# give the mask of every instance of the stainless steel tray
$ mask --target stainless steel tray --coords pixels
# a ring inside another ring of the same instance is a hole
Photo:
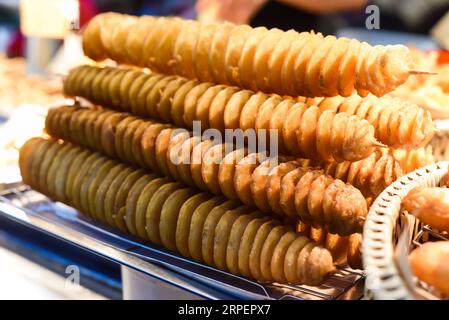
[[[320,287],[282,285],[274,283],[261,284],[196,262],[182,257],[159,246],[147,243],[98,223],[80,214],[76,210],[61,203],[53,202],[43,195],[23,185],[17,187],[9,188],[0,192],[0,215],[66,241],[104,257],[207,299],[235,298],[240,299],[310,299],[321,300],[344,299],[361,299],[363,292],[363,287],[365,275],[361,271],[341,268]]]

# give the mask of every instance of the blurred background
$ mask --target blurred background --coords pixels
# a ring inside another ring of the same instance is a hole
[[[368,14],[365,9],[371,5],[378,6],[380,29],[386,31],[398,31],[424,35],[428,35],[433,26],[445,15],[449,8],[449,0],[313,0],[197,0],[130,0],[126,1],[112,0],[47,1],[43,0],[26,1],[14,0],[0,0],[0,50],[10,57],[24,56],[25,51],[24,36],[20,29],[20,2],[36,3],[38,7],[43,8],[50,3],[60,3],[59,7],[66,7],[60,11],[67,19],[71,16],[78,21],[74,26],[82,28],[94,15],[100,12],[111,11],[136,15],[175,15],[187,18],[199,18],[211,20],[224,20],[236,23],[244,23],[256,26],[278,27],[282,29],[313,30],[329,34],[336,34],[340,29],[355,28],[364,28]],[[36,12],[33,16],[34,20],[40,13]],[[77,10],[80,14],[70,11]]]
[[[92,17],[101,12],[112,11],[137,15],[174,15],[206,22],[222,21],[259,26],[276,27],[284,30],[311,31],[355,38],[374,44],[402,43],[421,50],[415,53],[423,70],[435,70],[436,65],[448,61],[446,50],[449,46],[449,0],[224,0],[0,0],[0,192],[20,183],[20,176],[17,166],[18,149],[29,137],[42,134],[45,114],[50,107],[64,103],[65,99],[62,93],[62,79],[70,68],[83,63],[92,63],[82,53],[80,36],[84,26]],[[121,298],[119,267],[68,247],[65,243],[32,232],[7,221],[0,215],[0,292],[0,298]],[[411,97],[413,93],[421,104],[429,103],[430,92],[435,96],[435,103],[449,105],[449,82],[429,82],[425,91],[416,90],[418,86],[423,87],[424,81],[415,81],[402,88],[402,94]],[[88,288],[80,291],[65,289],[64,269],[69,263],[81,266],[84,281],[82,285]]]

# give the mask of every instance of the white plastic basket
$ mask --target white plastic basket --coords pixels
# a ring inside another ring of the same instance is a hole
[[[449,161],[444,161],[421,168],[402,177],[385,189],[376,199],[370,209],[365,224],[363,234],[364,241],[362,246],[364,267],[367,275],[365,286],[365,298],[369,299],[392,300],[413,299],[414,296],[401,275],[399,269],[394,260],[394,252],[397,238],[401,228],[401,204],[402,200],[408,193],[412,189],[419,186],[430,187],[439,186],[440,181],[444,174],[448,172]]]
[[[435,161],[445,161],[449,160],[449,120],[436,120],[435,123],[437,130],[434,136],[430,142],[433,152]]]

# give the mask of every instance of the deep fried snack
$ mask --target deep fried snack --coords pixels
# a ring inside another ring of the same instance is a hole
[[[365,98],[355,95],[348,98],[339,97],[323,98],[311,98],[305,99],[304,103],[308,106],[312,106],[316,105],[321,111],[330,110],[336,112],[344,112],[352,115],[356,115],[369,121],[375,127],[375,135],[378,140],[387,145],[394,148],[400,148],[415,149],[426,145],[431,139],[435,131],[435,125],[429,113],[415,104],[389,95],[379,98],[371,96]]]
[[[125,219],[126,211],[126,203],[129,193],[133,187],[144,174],[144,172],[140,170],[132,170],[132,172],[128,175],[126,177],[121,183],[120,188],[118,189],[114,199],[113,210],[112,216],[115,221],[115,225],[123,232],[129,232],[127,228]]]
[[[39,172],[41,162],[44,157],[46,152],[52,145],[50,141],[44,140],[46,141],[42,141],[36,145],[35,157],[31,158],[30,161],[25,161],[25,164],[29,166],[29,167],[21,171],[27,171],[30,173],[24,176],[29,178],[29,185],[35,188],[40,188],[40,183],[39,178],[40,170]],[[27,147],[26,143],[24,146]]]
[[[159,166],[156,155],[156,144],[157,138],[163,130],[170,128],[170,126],[162,124],[155,123],[148,126],[141,137],[141,141],[136,143],[140,144],[141,150],[143,157],[144,162],[147,168],[151,169],[154,173],[161,173],[162,171]]]
[[[294,201],[297,213],[302,221],[315,226],[321,226],[327,231],[344,236],[357,232],[361,232],[367,212],[367,206],[366,201],[362,194],[350,184],[346,184],[340,180],[331,178],[330,176],[323,175],[320,171],[314,170],[306,173],[300,178],[296,186]]]
[[[190,255],[192,258],[198,261],[203,261],[203,248],[202,244],[203,238],[203,232],[206,219],[214,208],[222,204],[225,199],[221,197],[214,197],[200,204],[194,211],[191,218],[190,227],[190,231],[188,240],[188,244]]]
[[[255,218],[262,218],[263,215],[259,211],[254,211],[249,214],[241,215],[235,220],[229,235],[226,254],[226,265],[229,271],[235,274],[239,274],[238,264],[239,258],[239,251],[243,235],[248,224]]]
[[[115,24],[112,23],[108,24],[111,20],[115,22],[121,18],[121,15],[114,13],[108,13],[103,15],[95,17],[89,24],[90,25],[89,30],[85,30],[86,33],[83,39],[83,48],[84,52],[94,59],[103,59],[107,57],[105,45],[109,42],[102,38],[102,36],[104,37],[101,31],[105,23],[110,27]]]
[[[107,191],[104,197],[104,201],[103,203],[104,207],[103,211],[105,214],[105,219],[108,224],[112,226],[116,226],[116,216],[119,209],[120,211],[120,206],[116,211],[114,207],[116,196],[118,191],[121,187],[122,183],[127,177],[127,176],[131,174],[133,170],[125,166],[122,171],[120,171],[118,175],[114,177],[112,182],[109,186]]]
[[[297,271],[298,265],[298,256],[304,249],[309,243],[309,239],[304,236],[303,237],[299,237],[294,240],[289,246],[285,255],[284,269],[284,273],[286,278],[289,283],[293,283],[301,281],[301,279],[298,275]]]
[[[378,150],[365,159],[354,162],[345,161],[338,163],[333,161],[322,164],[325,173],[330,175],[335,178],[351,184],[361,191],[365,197],[375,197],[381,193],[384,189],[404,174],[405,172],[400,164],[391,153],[383,153]]]
[[[275,247],[276,247],[280,240],[288,231],[288,227],[283,226],[279,226],[271,230],[266,239],[261,251],[260,258],[260,268],[262,279],[268,280],[273,278],[272,272],[272,262],[274,265],[274,261],[272,259]]]
[[[48,193],[49,193],[49,186],[47,182],[47,178],[49,169],[55,157],[59,151],[63,148],[63,144],[52,144],[45,154],[43,160],[40,165],[38,178],[39,186],[43,192]]]
[[[282,206],[280,205],[281,201],[280,199],[282,194],[281,189],[282,185],[283,177],[290,172],[298,167],[297,161],[289,161],[281,163],[273,168],[273,169],[269,174],[267,178],[266,187],[266,193],[267,201],[271,209],[274,212],[278,214],[283,214]]]
[[[218,144],[208,149],[205,153],[202,160],[201,169],[202,178],[204,182],[208,189],[213,193],[217,195],[222,195],[218,177],[220,164],[223,160],[223,158],[227,155],[225,154],[233,149],[233,145],[229,144]]]
[[[404,150],[398,149],[393,151],[393,155],[395,159],[399,162],[405,174],[413,171],[419,168],[435,163],[434,155],[433,154],[432,146],[428,146],[414,150]]]
[[[187,199],[194,195],[194,191],[187,188],[177,190],[170,195],[166,200],[161,210],[160,221],[159,225],[160,235],[161,241],[164,246],[170,250],[176,251],[176,228],[180,209]]]
[[[182,130],[182,131],[172,133],[168,143],[166,154],[166,159],[167,159],[166,163],[169,174],[173,179],[178,181],[182,181],[177,168],[179,164],[179,160],[178,156],[179,154],[179,150],[184,142],[190,138],[190,132]]]
[[[158,244],[162,244],[159,226],[160,222],[161,214],[163,206],[167,199],[171,194],[177,190],[182,189],[182,184],[174,182],[163,185],[153,194],[152,201],[149,202],[146,213],[146,230],[148,238],[151,242]]]
[[[132,234],[137,236],[136,221],[137,202],[144,188],[152,181],[156,179],[156,175],[152,174],[148,175],[144,175],[137,180],[133,186],[129,191],[126,201],[126,210],[125,221],[127,229]]]
[[[103,150],[98,150],[110,154],[120,155],[120,159],[130,164],[136,164],[136,160],[131,153],[124,152],[126,145],[136,145],[150,169],[190,184],[204,191],[210,191],[218,195],[223,194],[232,199],[239,198],[244,204],[256,206],[263,211],[272,211],[322,227],[329,231],[343,235],[360,232],[367,209],[367,204],[361,193],[349,184],[345,185],[341,180],[354,184],[362,190],[366,196],[376,195],[401,174],[399,166],[390,154],[382,155],[377,153],[362,161],[351,163],[347,162],[326,164],[323,171],[309,167],[310,162],[305,160],[294,161],[284,156],[268,157],[263,153],[250,153],[242,158],[246,153],[246,149],[242,148],[226,154],[230,148],[225,144],[216,144],[211,140],[205,140],[201,142],[186,131],[178,131],[171,127],[165,127],[158,123],[149,123],[142,136],[134,134],[139,126],[131,124],[136,123],[135,117],[124,114],[116,125],[112,150],[102,145]],[[68,140],[87,147],[86,142],[68,133]],[[122,132],[128,133],[129,139],[125,139]],[[136,138],[142,141],[123,141]],[[183,164],[178,160],[189,160]],[[64,110],[60,112],[80,112]],[[106,123],[101,127],[104,132]],[[52,112],[57,115],[58,110]],[[301,165],[306,166],[298,170]],[[115,117],[113,113],[109,118]]]
[[[146,215],[148,204],[151,200],[157,190],[164,185],[172,181],[168,178],[158,178],[153,180],[146,185],[141,192],[137,201],[135,212],[135,225],[138,236],[144,239],[148,239],[146,231]]]
[[[256,205],[252,196],[251,190],[252,172],[257,168],[261,161],[262,155],[258,153],[251,153],[236,164],[234,177],[234,181],[233,181],[236,192],[240,200],[244,203],[248,205]]]
[[[373,152],[376,147],[385,146],[376,140],[375,136],[384,137],[386,142],[398,146],[416,147],[425,144],[433,134],[433,122],[416,106],[402,109],[411,111],[407,113],[406,121],[397,124],[396,132],[401,135],[401,139],[395,136],[391,137],[386,133],[392,107],[381,113],[384,117],[374,117],[380,113],[370,112],[374,118],[369,118],[372,123],[358,116],[364,111],[357,111],[355,115],[348,112],[337,113],[333,110],[322,110],[316,106],[296,101],[291,98],[252,92],[210,83],[201,83],[179,86],[183,81],[176,77],[163,77],[156,75],[149,75],[148,84],[152,79],[151,90],[143,102],[144,106],[137,111],[126,107],[131,104],[126,96],[115,105],[103,100],[97,100],[77,83],[73,83],[70,91],[91,100],[95,103],[107,106],[116,110],[132,112],[138,115],[172,123],[191,129],[194,121],[200,120],[203,132],[211,126],[210,120],[216,129],[252,129],[266,136],[269,143],[278,143],[280,151],[308,158],[326,160],[334,159],[340,162],[344,160],[353,161],[363,159]],[[176,101],[174,88],[186,90],[179,94]],[[101,68],[90,67],[94,73],[100,74]],[[410,126],[415,119],[417,124],[413,132]],[[85,70],[80,68],[72,70],[72,73],[79,73]],[[269,130],[276,130],[277,136],[273,135]],[[395,113],[395,119],[402,119],[406,116],[398,117]],[[124,73],[134,74],[136,72],[131,70]],[[381,123],[378,118],[388,120]],[[141,90],[147,90],[144,84]],[[121,77],[121,73],[116,74]]]
[[[82,150],[76,157],[68,169],[67,179],[65,187],[65,191],[69,204],[75,206],[75,200],[76,196],[75,193],[79,185],[76,185],[75,182],[77,175],[81,169],[82,163],[83,165],[92,154],[86,150]]]
[[[202,203],[206,201],[212,197],[207,193],[198,193],[185,201],[180,210],[178,217],[175,236],[176,240],[176,246],[178,250],[183,256],[190,257],[189,244],[190,229],[192,216],[196,208]],[[205,263],[209,264],[206,260]]]
[[[125,165],[114,163],[114,165],[109,171],[105,177],[101,180],[95,195],[91,195],[93,196],[92,205],[89,207],[93,209],[92,213],[94,217],[107,224],[107,220],[105,210],[105,199],[108,192],[110,186],[116,178],[126,167]]]
[[[96,166],[92,166],[88,175],[81,187],[81,209],[90,212],[95,219],[95,209],[91,206],[94,206],[94,202],[95,194],[102,179],[106,176],[110,169],[112,169],[115,164],[113,160],[102,159],[98,161]]]
[[[320,33],[306,32],[284,31],[262,27],[252,28],[246,25],[218,24],[203,24],[195,21],[164,17],[158,18],[144,17],[140,18],[108,13],[99,15],[88,24],[83,35],[83,48],[86,55],[95,60],[102,60],[106,58],[116,59],[120,63],[135,64],[170,74],[177,74],[206,81],[213,81],[217,83],[236,85],[249,89],[293,96],[304,95],[321,96],[350,95],[356,91],[362,96],[370,92],[380,96],[393,90],[407,80],[412,71],[412,59],[408,48],[402,45],[372,46],[364,42],[331,36],[324,37]],[[284,44],[278,49],[276,43]]]
[[[273,169],[274,165],[272,157],[264,161],[257,166],[251,175],[250,187],[251,191],[251,196],[254,201],[255,205],[261,210],[265,212],[270,212],[271,209],[268,200],[267,194],[268,190],[266,189],[267,185],[268,176]]]
[[[438,241],[436,242],[428,242],[417,248],[410,254],[409,259],[410,265],[415,275],[420,279],[438,290],[445,296],[449,296],[449,242],[443,241]]]
[[[223,270],[227,270],[226,260],[229,237],[233,226],[235,221],[239,216],[250,213],[254,208],[243,206],[239,207],[231,210],[229,210],[222,216],[218,222],[214,232],[214,252],[213,257],[214,261],[214,265],[218,268]]]
[[[284,226],[279,222],[267,217],[262,218],[262,213],[231,200],[227,201],[222,197],[211,198],[207,193],[198,194],[180,184],[125,166],[98,154],[56,141],[39,139],[32,139],[22,148],[19,162],[26,184],[30,179],[30,159],[34,166],[32,171],[36,176],[33,180],[40,176],[43,169],[47,175],[46,156],[53,149],[57,160],[50,165],[50,172],[67,166],[66,159],[75,155],[72,165],[76,162],[81,164],[72,178],[62,177],[63,184],[71,184],[70,188],[64,185],[77,209],[82,209],[94,219],[101,219],[124,231],[144,236],[184,255],[223,269],[248,276],[260,281],[278,281],[289,282],[286,272],[286,259],[289,248],[297,239],[305,239],[304,251],[298,248],[288,255],[298,261],[296,267],[310,270],[294,270],[292,284],[317,284],[322,282],[334,269],[330,253],[326,249],[321,249],[312,241]],[[45,181],[39,181],[35,188],[40,191],[54,189],[47,186],[48,176]],[[64,170],[63,174],[67,176],[71,175],[71,170]],[[72,154],[69,149],[77,151]]]
[[[256,234],[251,249],[249,257],[249,270],[252,277],[262,279],[261,266],[261,261],[260,257],[265,241],[270,233],[274,228],[278,227],[282,228],[277,221],[267,221],[261,225]]]
[[[327,232],[321,228],[315,228],[301,222],[297,226],[297,231],[302,233],[307,236],[318,244],[329,250],[333,258],[334,263],[341,265],[348,265],[354,269],[362,269],[362,255],[361,251],[362,237],[361,233],[355,233],[348,236],[341,236]]]
[[[216,206],[211,210],[204,223],[202,234],[202,255],[204,262],[210,265],[215,265],[214,256],[215,229],[221,218],[226,212],[235,208],[239,206],[238,202],[232,200],[228,200]]]
[[[75,150],[71,145],[67,144],[66,143],[59,151],[53,159],[51,166],[48,170],[46,183],[48,187],[48,194],[53,197],[56,197],[57,192],[59,191],[58,188],[60,188],[60,184],[64,185],[66,183],[60,181],[65,178],[65,174],[60,175],[58,170],[64,170],[61,165],[61,162],[63,162],[67,153],[72,151],[72,155]],[[24,144],[23,148],[27,148],[27,147],[31,146],[34,140],[30,140],[30,142],[26,147]],[[26,168],[26,165],[19,165],[22,167]],[[24,171],[23,175],[27,175],[28,173]],[[19,163],[23,160],[19,159]],[[26,151],[23,152],[26,153]]]
[[[208,187],[203,179],[202,172],[202,167],[203,159],[206,153],[210,148],[214,146],[214,142],[211,140],[204,140],[193,147],[190,160],[191,160],[190,165],[190,171],[192,179],[197,187],[202,190],[207,191]]]
[[[247,148],[240,148],[229,153],[225,156],[219,166],[218,179],[219,184],[222,192],[227,198],[235,200],[239,198],[236,191],[234,187],[234,180],[236,165],[239,161],[243,159],[247,154]]]
[[[288,248],[297,237],[295,232],[290,231],[285,233],[280,237],[278,242],[275,246],[273,250],[272,257],[271,261],[266,261],[271,263],[270,267],[271,274],[274,279],[278,282],[283,283],[287,282],[286,276],[284,272],[285,259]]]
[[[362,242],[362,235],[358,233],[349,236],[348,250],[347,253],[347,261],[349,266],[354,269],[362,269],[363,267],[362,254],[361,248]]]
[[[72,188],[73,192],[73,202],[76,207],[80,208],[80,210],[85,211],[87,203],[87,183],[92,176],[92,172],[98,171],[100,167],[104,164],[105,160],[100,154],[94,154],[85,159],[87,163],[83,163],[80,168],[73,181],[74,185]]]
[[[195,146],[201,142],[201,137],[195,136],[190,138],[183,142],[177,152],[176,157],[178,161],[178,165],[176,166],[178,173],[178,175],[181,180],[182,181],[190,186],[196,187],[195,181],[193,179],[190,168],[192,151]]]
[[[428,187],[417,187],[409,192],[406,197],[402,200],[402,204],[406,210],[424,223],[438,230],[449,232],[449,189],[436,187],[432,188]]]

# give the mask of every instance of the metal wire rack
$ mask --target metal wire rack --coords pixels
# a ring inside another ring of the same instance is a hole
[[[358,299],[362,298],[365,275],[362,271],[345,268],[341,268],[322,285],[318,287],[285,285],[274,283],[260,283],[222,271],[182,257],[159,246],[147,243],[106,226],[99,224],[80,214],[72,208],[57,202],[53,202],[43,195],[25,186],[21,185],[0,192],[0,215],[52,235],[136,270],[209,299],[218,299],[224,296],[239,299],[320,300],[351,299]]]
[[[441,232],[437,230],[433,229],[429,226],[427,225],[423,225],[421,229],[417,232],[413,239],[413,242],[412,242],[415,247],[420,246],[425,242],[434,240],[441,241],[449,241],[449,233],[447,232]]]

